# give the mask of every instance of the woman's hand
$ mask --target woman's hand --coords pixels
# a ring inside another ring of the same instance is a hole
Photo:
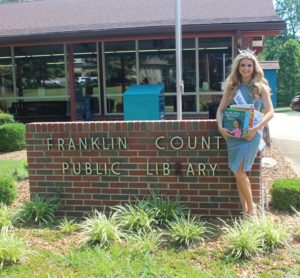
[[[248,133],[243,137],[242,138],[248,141],[252,140],[256,134],[257,133],[257,129],[255,128],[249,128],[248,131]]]
[[[224,138],[225,139],[235,137],[231,134],[230,130],[226,129],[222,127],[221,128],[220,126],[219,131]]]

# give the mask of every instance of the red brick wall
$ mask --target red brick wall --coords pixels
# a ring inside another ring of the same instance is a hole
[[[188,121],[106,122],[33,123],[26,125],[27,149],[29,169],[29,177],[31,194],[40,194],[50,198],[58,191],[64,207],[58,214],[75,217],[79,217],[95,209],[101,209],[140,198],[153,192],[172,197],[180,196],[181,201],[191,208],[193,213],[211,216],[219,216],[238,215],[240,211],[239,200],[235,184],[235,180],[227,166],[227,154],[225,141],[219,137],[215,120],[186,120]],[[257,157],[250,176],[254,197],[258,202],[261,170],[260,163],[260,157]],[[209,149],[203,140],[211,142]],[[81,151],[79,145],[79,138],[81,138]],[[88,144],[85,149],[85,139]],[[196,145],[193,144],[196,137]],[[170,143],[172,139],[173,149]],[[188,142],[190,136],[190,145]]]

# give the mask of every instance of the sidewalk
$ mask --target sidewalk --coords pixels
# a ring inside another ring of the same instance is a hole
[[[270,132],[270,136],[275,142],[282,153],[295,171],[298,177],[300,178],[300,113],[294,114],[275,113],[274,118],[269,122]]]

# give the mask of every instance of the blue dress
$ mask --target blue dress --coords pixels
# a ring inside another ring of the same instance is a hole
[[[228,153],[228,161],[229,167],[232,171],[232,172],[236,173],[242,162],[244,161],[243,169],[245,172],[250,171],[253,164],[258,151],[258,148],[260,143],[261,137],[260,133],[257,132],[252,140],[248,141],[244,139],[236,138],[228,138],[226,141]],[[240,88],[239,88],[243,96],[248,104],[254,104],[254,109],[259,110],[261,103],[261,98],[256,99],[252,98],[249,94],[250,87],[241,83]],[[233,103],[234,105],[234,100]]]

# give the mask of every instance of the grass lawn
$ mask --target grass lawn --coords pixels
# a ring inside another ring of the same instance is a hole
[[[0,160],[0,176],[2,175],[15,176],[17,180],[21,180],[27,178],[28,175],[27,170],[26,170],[24,165],[25,161],[23,160]]]
[[[282,113],[295,114],[299,114],[300,112],[292,110],[290,107],[279,107],[275,109],[275,112],[278,113]]]

